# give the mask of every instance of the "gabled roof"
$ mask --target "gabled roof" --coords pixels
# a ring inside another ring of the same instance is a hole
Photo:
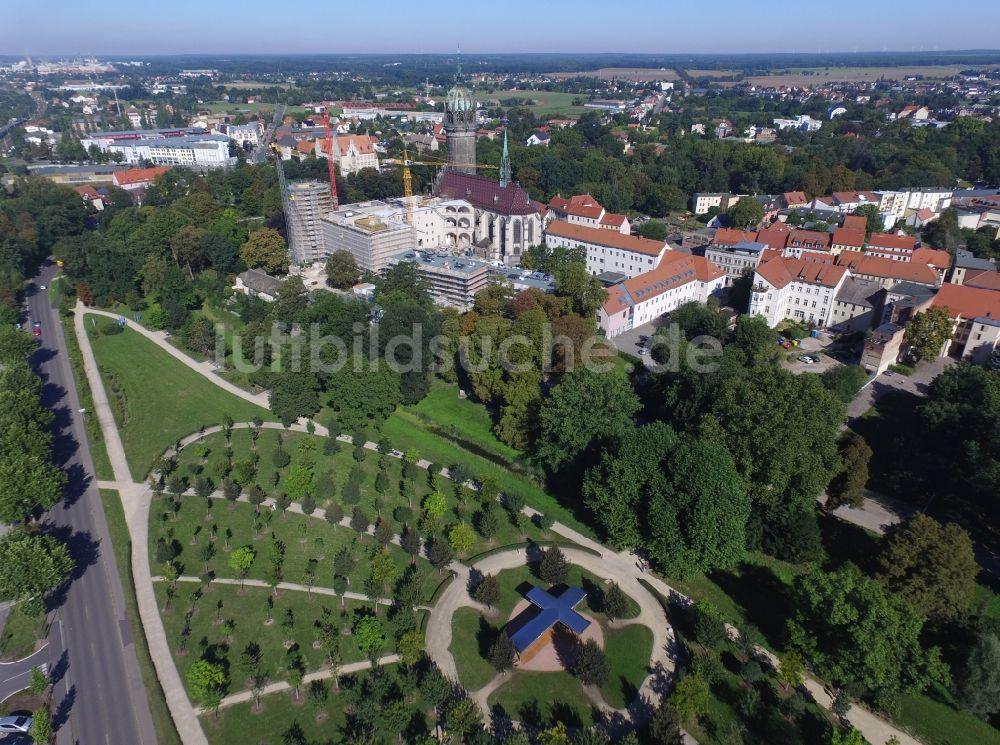
[[[957,249],[956,254],[955,263],[956,267],[968,269],[976,269],[986,271],[996,271],[996,264],[994,260],[977,257],[971,252],[965,249]]]
[[[902,236],[884,233],[873,233],[868,240],[869,247],[874,248],[884,248],[902,250],[908,249],[912,250],[916,250],[917,240],[915,237],[906,235]]]
[[[1000,319],[1000,292],[976,287],[946,283],[939,290],[931,304],[934,307],[946,307],[952,319],[960,317],[967,319],[985,317],[995,320]]]
[[[445,169],[439,178],[434,190],[436,196],[452,199],[465,199],[477,208],[496,213],[512,215],[520,215],[537,214],[537,209],[525,190],[516,183],[511,183],[502,188],[498,181],[482,176]]]
[[[791,229],[782,223],[778,222],[767,228],[758,231],[756,238],[756,242],[766,244],[772,247],[782,249],[786,246],[788,239],[791,234]]]
[[[659,256],[667,247],[667,243],[637,236],[625,235],[615,231],[578,225],[557,220],[550,223],[546,230],[546,234],[615,249],[652,256]]]
[[[729,228],[718,228],[711,242],[717,245],[733,245],[742,241],[755,241],[758,235],[753,231],[742,231]]]
[[[859,249],[863,247],[865,242],[865,230],[844,227],[835,229],[832,239],[832,245],[855,247]]]
[[[101,199],[100,195],[94,187],[90,185],[82,185],[80,186],[73,187],[76,192],[86,199],[90,200]]]
[[[852,229],[866,231],[867,229],[867,218],[860,215],[846,215],[843,219],[841,228]]]
[[[345,153],[353,146],[359,154],[364,155],[375,153],[373,137],[367,135],[337,135],[336,142],[337,152],[341,154]]]
[[[622,310],[650,300],[672,289],[683,286],[691,282],[709,282],[725,277],[725,272],[703,257],[687,255],[668,251],[656,268],[608,288],[609,297],[602,308],[607,315],[613,315]]]
[[[787,206],[791,207],[795,206],[804,205],[809,201],[804,192],[797,191],[783,193],[783,197]]]
[[[617,213],[606,213],[602,217],[600,221],[602,225],[606,225],[620,227],[624,224],[627,219],[625,215]]]
[[[895,279],[929,285],[936,285],[939,279],[938,273],[928,265],[909,261],[897,261],[892,259],[851,252],[844,252],[837,257],[837,264],[849,268],[852,273],[856,274]]]
[[[830,246],[831,235],[825,232],[797,229],[791,231],[786,245],[789,247],[799,247],[822,248]]]
[[[780,289],[795,281],[799,281],[831,288],[836,287],[846,273],[846,268],[828,263],[811,261],[804,259],[779,259],[770,260],[758,266],[757,273],[775,288]]]
[[[874,308],[877,302],[876,296],[882,291],[881,285],[874,281],[852,276],[848,276],[836,296],[835,301]]]
[[[992,271],[984,271],[970,278],[967,276],[964,282],[965,286],[991,290],[996,291],[1000,291],[1000,272]]]
[[[951,262],[951,256],[948,251],[923,247],[915,250],[911,257],[911,261],[928,265],[940,269],[947,270]]]
[[[591,219],[599,219],[604,211],[603,206],[592,196],[588,194],[575,195],[567,199],[557,195],[550,200],[549,208],[575,216]]]

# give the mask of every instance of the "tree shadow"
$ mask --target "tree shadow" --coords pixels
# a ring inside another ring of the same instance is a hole
[[[480,615],[478,618],[478,628],[476,634],[477,650],[481,658],[485,660],[489,660],[489,650],[498,637],[501,632],[486,621],[484,617]]]
[[[49,611],[59,607],[65,603],[68,592],[72,582],[80,579],[89,568],[96,563],[99,555],[99,544],[87,532],[73,532],[71,526],[46,524],[46,531],[66,545],[70,555],[74,561],[74,567],[69,576],[69,581],[62,583],[49,594],[46,599],[46,606]]]
[[[862,528],[846,522],[831,515],[821,515],[818,521],[823,545],[827,553],[825,568],[835,570],[850,562],[858,566],[864,573],[869,574],[876,568],[880,545],[880,539]]]
[[[76,696],[76,686],[72,685],[65,696],[60,702],[52,718],[52,728],[54,732],[58,732],[61,727],[68,721],[70,712],[75,702]]]
[[[55,686],[64,678],[70,667],[70,659],[68,650],[63,650],[59,658],[54,665],[50,666],[48,677],[51,686]]]
[[[786,620],[794,611],[791,596],[791,588],[775,575],[770,568],[744,563],[740,565],[738,573],[722,572],[712,572],[710,577],[736,604],[743,608],[749,622],[758,627],[771,646],[781,646],[785,636]]]

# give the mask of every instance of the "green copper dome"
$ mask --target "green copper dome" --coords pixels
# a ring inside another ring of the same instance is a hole
[[[466,88],[460,85],[457,85],[448,91],[447,100],[447,108],[452,111],[468,111],[474,109],[475,105],[471,92]]]

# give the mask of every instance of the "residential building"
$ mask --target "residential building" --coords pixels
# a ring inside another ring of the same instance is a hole
[[[804,252],[815,252],[827,254],[831,254],[831,234],[827,232],[798,229],[793,229],[788,236],[784,250],[784,256],[792,258],[800,258]]]
[[[234,164],[236,159],[229,156],[229,138],[223,135],[209,134],[198,128],[165,130],[145,130],[118,132],[95,132],[80,140],[86,150],[93,145],[103,152],[112,154],[121,153],[123,162],[131,164],[149,162],[158,165],[179,165],[194,168],[226,167]]]
[[[260,146],[264,131],[263,124],[257,120],[243,125],[229,124],[223,126],[222,132],[239,145],[244,146],[249,143],[252,147],[256,147]]]
[[[705,258],[714,265],[720,268],[725,274],[724,286],[728,287],[746,271],[753,272],[761,262],[768,248],[767,244],[759,242],[747,241],[741,241],[735,244],[727,246],[711,246],[705,249]]]
[[[598,313],[598,325],[610,338],[655,319],[675,309],[681,304],[693,301],[704,302],[723,288],[725,281],[725,273],[705,258],[672,252],[668,252],[655,269],[633,277],[609,288],[607,300]]]
[[[272,302],[276,299],[278,290],[282,284],[281,280],[256,269],[250,269],[237,276],[234,288],[235,291],[249,296],[258,298],[267,302]]]
[[[855,229],[847,227],[842,227],[834,230],[831,241],[831,253],[838,255],[845,251],[860,253],[864,251],[865,241],[865,229]]]
[[[784,319],[794,320],[822,327],[830,325],[833,314],[834,302],[849,274],[845,267],[803,259],[785,258],[775,258],[759,265],[755,272],[749,310],[750,314],[764,316],[769,326],[774,326]]]
[[[876,328],[870,336],[865,339],[860,364],[869,374],[880,375],[898,361],[905,333],[905,326],[892,323],[884,323]]]
[[[910,282],[900,282],[886,290],[882,305],[881,323],[892,323],[902,326],[914,315],[929,307],[935,296],[935,288]]]
[[[866,254],[897,260],[909,260],[918,245],[917,239],[913,236],[882,233],[873,233],[867,240]]]
[[[548,146],[551,138],[551,135],[547,132],[535,131],[527,138],[526,143],[527,146]]]
[[[773,123],[778,130],[795,129],[807,132],[812,132],[818,130],[822,127],[822,121],[814,119],[807,115],[802,114],[790,119],[783,119],[779,118],[773,119]]]
[[[839,255],[836,260],[837,265],[848,268],[853,275],[878,282],[883,288],[888,289],[900,282],[911,282],[936,288],[940,283],[940,276],[937,270],[927,265],[910,261],[895,261],[891,259],[863,254],[858,255],[852,252],[846,252]]]
[[[286,185],[286,221],[291,259],[294,264],[311,264],[327,255],[322,226],[322,217],[332,209],[332,204],[330,184],[325,181],[311,180],[290,182]]]
[[[170,166],[159,166],[157,167],[121,170],[114,173],[112,179],[113,184],[129,192],[135,204],[140,204],[147,188],[155,182],[156,178],[170,170]]]
[[[997,272],[996,262],[992,259],[979,258],[966,249],[957,249],[954,264],[949,282],[960,285],[965,284],[967,280],[984,272]]]
[[[550,223],[546,229],[545,242],[547,247],[581,248],[585,250],[587,270],[593,275],[600,275],[609,272],[616,272],[632,278],[656,268],[664,256],[670,252],[668,242],[621,234],[616,231],[584,226],[557,220]]]
[[[85,204],[88,204],[98,211],[103,211],[105,205],[104,196],[96,189],[92,185],[87,184],[74,187],[74,191],[78,193]],[[106,187],[102,187],[102,191],[107,191]]]
[[[804,192],[798,191],[794,192],[787,192],[782,195],[785,208],[788,209],[793,209],[804,208],[807,206],[809,201]]]
[[[738,202],[740,198],[748,195],[739,195],[728,193],[695,193],[692,198],[692,212],[697,215],[708,213],[711,208],[715,207],[720,212],[725,212],[732,206]]]
[[[405,253],[413,251],[416,243],[415,230],[398,213],[379,202],[368,202],[344,206],[323,216],[322,223],[324,249],[326,256],[338,250],[350,251],[361,271],[378,273],[397,261]]]
[[[564,220],[570,223],[584,226],[604,229],[615,230],[625,235],[630,235],[631,227],[626,215],[607,212],[601,204],[590,194],[573,196],[567,199],[557,195],[551,199],[548,205],[548,219]]]
[[[885,290],[876,282],[849,275],[835,297],[830,318],[830,326],[837,331],[846,332],[865,331],[872,328],[880,319]]]
[[[950,343],[945,345],[941,353],[982,364],[987,361],[1000,340],[1000,292],[949,283],[942,286],[930,306],[945,309],[955,325]]]

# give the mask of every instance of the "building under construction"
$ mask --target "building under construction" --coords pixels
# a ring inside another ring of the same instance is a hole
[[[292,262],[296,264],[310,264],[315,261],[324,259],[329,253],[325,248],[322,224],[321,219],[333,209],[329,183],[316,180],[288,182],[284,187],[284,201],[287,232]]]

